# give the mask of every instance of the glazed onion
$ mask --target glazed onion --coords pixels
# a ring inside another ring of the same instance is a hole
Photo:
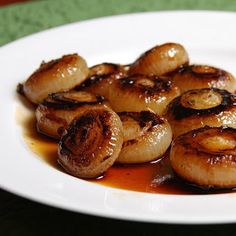
[[[86,111],[90,109],[99,108],[103,109],[104,107],[108,107],[108,105],[104,98],[100,96],[96,96],[90,93],[86,92],[70,91],[71,92],[66,92],[50,94],[41,104],[39,104],[36,110],[37,130],[41,133],[54,138],[59,139],[73,119],[81,115]]]
[[[174,71],[181,67],[183,65],[188,64],[189,60],[188,54],[187,53],[185,49],[182,45],[175,43],[166,43],[164,44],[159,46],[159,45],[154,47],[143,54],[130,66],[129,74],[134,74],[157,75],[163,75],[170,72]]]
[[[123,163],[140,163],[152,161],[161,158],[168,148],[171,142],[172,138],[172,134],[170,126],[165,119],[160,117],[154,113],[149,111],[144,111],[140,112],[125,112],[119,113],[120,118],[123,124],[124,138],[122,149],[116,162]]]
[[[158,114],[158,115],[162,115],[170,101],[171,101],[180,94],[178,88],[172,84],[172,82],[165,78],[154,76],[135,75],[129,77],[121,78],[113,81],[109,88],[109,93],[107,94],[107,98],[110,103],[113,110],[117,112],[128,111],[132,111],[139,112],[145,110],[151,110]]]
[[[98,64],[90,68],[89,69],[89,73],[88,78],[91,79],[91,77],[99,76],[103,76],[117,73],[121,73],[125,74],[129,69],[129,65],[123,65],[111,63],[101,63],[103,64]]]
[[[45,63],[41,64],[38,70],[37,70],[27,79],[23,85],[22,91],[29,101],[37,104],[43,101],[49,94],[59,92],[66,91],[71,89],[85,80],[88,74],[88,68],[85,60],[80,56],[76,54],[66,55],[61,58]]]
[[[170,155],[171,164],[175,172],[186,181],[199,187],[208,189],[211,188],[232,188],[236,186],[236,129],[223,127],[206,127],[191,131],[176,138],[172,144]]]
[[[215,88],[224,89],[228,91],[233,93],[236,89],[236,81],[232,74],[218,68],[206,65],[191,65],[183,67],[180,71],[178,71],[172,75],[172,80],[176,86],[178,86],[181,92],[182,93],[189,90],[195,89],[208,88],[212,87]]]
[[[94,178],[103,174],[107,169],[113,165],[119,154],[122,146],[123,140],[122,124],[117,114],[111,110],[103,109],[93,109],[85,113],[77,119],[72,122],[69,127],[66,134],[62,138],[59,144],[58,157],[58,161],[67,172],[75,176],[85,178]]]
[[[110,88],[113,81],[119,79],[125,75],[126,75],[129,66],[124,66],[116,64],[110,63],[103,63],[94,66],[90,68],[89,75],[87,79],[80,85],[75,88],[75,90],[79,91],[84,90],[82,91],[87,91],[95,94],[103,96],[106,98],[110,97],[109,96]]]
[[[165,116],[169,122],[172,128],[173,136],[176,137],[191,130],[206,126],[217,127],[222,126],[226,126],[236,128],[236,95],[232,94],[225,90],[216,89],[210,88],[205,88],[207,89],[191,90],[186,92],[172,101],[168,106],[167,112]]]
[[[115,74],[111,74],[105,75],[107,74],[95,76],[90,77],[83,83],[79,86],[76,87],[75,90],[80,91],[85,91],[98,95],[103,96],[107,99],[109,100],[109,97],[111,90],[112,83],[116,80],[121,78],[122,75],[119,73]]]

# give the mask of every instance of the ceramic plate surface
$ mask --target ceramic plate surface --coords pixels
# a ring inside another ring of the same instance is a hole
[[[39,158],[28,148],[22,135],[22,128],[18,123],[16,116],[17,110],[22,104],[15,92],[17,84],[25,80],[38,66],[42,60],[48,60],[59,57],[64,54],[77,52],[85,58],[89,65],[104,62],[130,63],[141,53],[155,45],[167,42],[178,42],[184,45],[189,53],[192,63],[202,63],[209,64],[223,68],[236,75],[236,33],[235,28],[236,14],[232,13],[199,11],[176,11],[172,12],[160,12],[133,14],[96,19],[67,25],[42,32],[16,41],[0,48],[0,58],[1,76],[0,97],[1,117],[0,128],[1,132],[0,139],[1,150],[0,163],[0,186],[4,189],[30,199],[50,205],[77,212],[120,219],[150,222],[181,223],[215,223],[236,222],[236,193],[212,195],[175,195],[153,194],[129,191],[107,187],[81,180],[61,172],[47,164]]]

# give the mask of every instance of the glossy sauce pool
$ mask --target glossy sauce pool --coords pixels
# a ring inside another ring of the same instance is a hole
[[[168,153],[159,161],[149,163],[133,165],[115,165],[108,170],[104,175],[94,180],[86,180],[88,181],[112,187],[129,190],[152,193],[173,194],[198,194],[221,193],[223,191],[217,192],[207,192],[196,188],[186,184],[173,175],[170,165],[169,166]],[[23,133],[24,139],[30,150],[43,159],[46,163],[60,171],[65,172],[61,166],[57,163],[57,142],[40,134],[36,130],[36,124],[33,112],[19,109],[16,113],[16,120],[23,129]],[[161,184],[157,184],[161,176],[165,176],[168,180]],[[26,116],[24,112],[28,113]]]

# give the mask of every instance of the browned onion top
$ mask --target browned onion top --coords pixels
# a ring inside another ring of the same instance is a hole
[[[54,108],[57,109],[69,109],[78,107],[86,105],[94,105],[102,103],[105,100],[104,97],[96,95],[96,96],[91,94],[91,99],[88,101],[81,101],[80,99],[76,99],[70,92],[63,92],[59,93],[55,93],[51,94],[44,100],[42,104],[48,107]]]
[[[181,119],[195,115],[201,116],[213,114],[218,114],[224,110],[230,109],[236,105],[236,95],[234,94],[229,93],[228,91],[214,88],[207,88],[202,90],[208,91],[212,90],[222,96],[222,100],[220,104],[217,106],[211,108],[205,109],[199,109],[197,110],[192,108],[188,108],[184,106],[181,102],[181,96],[180,96],[176,98],[168,105],[168,109],[173,115],[176,120],[181,120]],[[197,92],[199,90],[192,90],[185,93],[187,93],[196,91]]]
[[[121,89],[130,89],[134,92],[141,93],[147,96],[154,96],[161,92],[166,92],[170,91],[173,86],[172,82],[166,78],[165,77],[155,76],[138,75],[135,75],[123,78],[122,78],[117,81]]]
[[[194,130],[188,132],[183,135],[181,135],[175,139],[173,144],[176,145],[180,144],[186,148],[186,159],[187,157],[188,149],[195,153],[200,158],[204,155],[209,155],[209,162],[212,164],[221,163],[227,159],[232,162],[236,162],[236,144],[235,146],[236,140],[236,129],[229,127],[211,127],[205,126],[205,127]],[[223,139],[230,140],[234,142],[234,144],[225,144],[227,145],[221,144],[226,148],[221,148],[221,145],[219,144],[214,147],[214,149],[208,148],[208,144],[202,145],[204,141],[215,137],[220,137]]]
[[[99,111],[91,111],[87,114],[83,115],[79,118],[73,121],[68,130],[66,135],[63,136],[59,144],[59,151],[62,155],[67,156],[67,158],[75,160],[78,165],[85,166],[89,166],[93,158],[95,158],[99,147],[103,147],[104,140],[109,140],[112,134],[109,128],[109,122],[107,122],[111,115],[108,111],[101,110]]]

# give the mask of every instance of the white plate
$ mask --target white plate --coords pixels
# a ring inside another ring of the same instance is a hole
[[[15,114],[16,110],[21,104],[16,95],[15,90],[17,83],[23,81],[39,64],[43,59],[48,60],[68,53],[77,52],[86,58],[90,65],[105,61],[127,63],[131,62],[142,52],[155,45],[170,41],[182,43],[188,49],[192,62],[207,63],[221,67],[236,74],[236,33],[235,28],[236,14],[219,12],[179,11],[181,12],[172,12],[146,13],[111,17],[71,24],[39,33],[12,43],[0,48],[0,59],[1,75],[0,98],[1,117],[0,128],[1,132],[0,139],[1,150],[0,165],[0,186],[4,189],[33,200],[73,211],[108,217],[149,222],[182,223],[213,223],[236,222],[236,194],[202,195],[176,195],[152,194],[115,189],[88,182],[78,179],[54,169],[38,158],[28,149],[22,137],[22,130],[16,122]]]

